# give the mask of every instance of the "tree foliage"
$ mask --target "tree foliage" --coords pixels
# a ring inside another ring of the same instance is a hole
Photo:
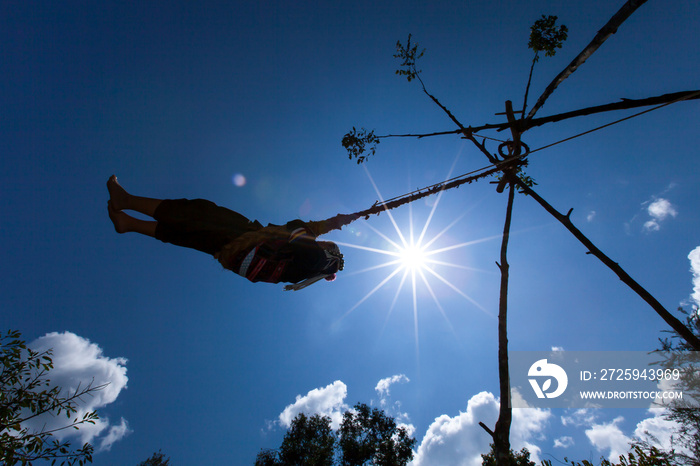
[[[165,454],[163,454],[160,450],[154,454],[146,460],[138,464],[138,466],[170,466],[170,458],[165,458]]]
[[[347,151],[350,159],[356,158],[358,164],[363,163],[370,155],[374,155],[376,152],[376,148],[380,141],[373,131],[368,131],[364,128],[357,130],[354,126],[351,131],[345,134],[342,140],[342,145]],[[364,155],[365,151],[369,151],[369,155]]]
[[[386,416],[382,410],[371,408],[365,404],[357,404],[353,411],[347,411],[344,415],[342,424],[339,431],[340,437],[339,441],[342,454],[341,465],[356,465],[371,464],[391,466],[405,465],[413,458],[412,446],[416,443],[415,439],[411,438],[405,428],[397,426],[393,418]]]
[[[536,21],[531,28],[530,36],[528,44],[529,48],[535,51],[536,58],[540,52],[544,52],[546,56],[550,57],[555,56],[557,48],[562,48],[563,42],[568,38],[568,28],[564,25],[556,27],[557,16],[549,15],[548,16],[542,15],[542,18]]]
[[[279,450],[262,450],[257,454],[255,466],[299,465],[304,466],[330,466],[334,465],[351,466],[369,465],[388,466],[405,466],[413,457],[412,449],[416,442],[408,433],[404,427],[397,427],[395,421],[381,410],[371,408],[365,404],[359,403],[351,410],[344,413],[343,420],[337,434],[331,427],[331,419],[326,416],[314,415],[309,417],[301,413],[294,418],[284,438]]]
[[[527,46],[535,52],[531,66],[523,101],[522,116],[524,117],[527,106],[529,91],[535,64],[539,61],[539,52],[545,52],[545,56],[554,57],[558,48],[562,48],[564,42],[568,36],[568,29],[565,25],[561,25],[557,30],[556,25],[557,16],[549,15],[548,16],[542,15],[542,18],[536,21],[531,27],[530,38]]]
[[[409,82],[418,77],[418,75],[421,71],[416,68],[416,62],[425,54],[425,48],[419,53],[417,44],[411,45],[411,35],[409,33],[406,46],[403,46],[401,42],[397,41],[396,47],[397,51],[394,57],[403,60],[400,69],[396,70],[395,74],[402,76],[406,76],[408,81]]]
[[[279,457],[279,452],[275,450],[269,449],[262,449],[256,457],[255,466],[277,466],[281,464]]]
[[[322,417],[318,415],[308,417],[301,412],[293,421],[284,439],[279,451],[279,456],[282,464],[305,464],[319,466],[328,466],[332,465],[336,440],[331,427],[331,419],[326,416]]]
[[[638,445],[633,447],[632,451],[624,455],[620,455],[618,464],[605,458],[601,458],[600,466],[674,466],[667,455],[654,447],[651,447],[647,450]],[[581,463],[569,460],[565,458],[565,464],[573,466],[598,466],[585,459]],[[548,460],[542,462],[542,466],[552,466],[552,462]]]
[[[89,385],[64,394],[61,387],[51,386],[48,374],[53,368],[52,351],[36,352],[26,346],[19,331],[9,331],[4,335],[0,335],[0,464],[9,465],[21,464],[26,465],[40,459],[59,461],[63,465],[83,464],[92,461],[93,447],[87,443],[77,450],[71,450],[70,442],[61,442],[53,435],[66,429],[78,429],[84,424],[94,424],[98,417],[95,411],[76,417],[78,403],[82,397],[105,387]],[[63,415],[67,418],[67,423],[60,427],[46,430],[46,426],[40,430],[31,429],[26,422],[48,413],[55,417]]]
[[[600,466],[674,466],[675,463],[671,462],[671,458],[665,453],[654,447],[643,448],[642,446],[636,445],[625,455],[620,455],[617,463],[604,458],[600,458]],[[536,463],[530,459],[530,453],[527,448],[523,448],[520,452],[509,451],[507,463],[503,461],[499,462],[496,459],[496,455],[493,443],[489,454],[482,454],[482,466],[536,466]],[[587,460],[580,462],[573,461],[565,458],[562,464],[573,466],[598,466],[598,465]],[[540,466],[553,466],[552,460],[543,460]]]
[[[515,452],[511,449],[508,456],[508,466],[536,466],[536,463],[530,460],[530,453],[525,447],[519,452]],[[482,466],[505,466],[502,461],[499,463],[496,458],[496,454],[494,444],[491,444],[491,448],[488,454],[482,454]]]

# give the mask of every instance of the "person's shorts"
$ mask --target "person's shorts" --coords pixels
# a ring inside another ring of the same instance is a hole
[[[243,215],[203,199],[178,199],[174,200],[163,200],[154,212],[153,218],[158,222],[154,236],[161,241],[198,250],[213,255],[220,251],[230,241],[246,232],[256,230],[262,226],[256,221],[252,222]]]

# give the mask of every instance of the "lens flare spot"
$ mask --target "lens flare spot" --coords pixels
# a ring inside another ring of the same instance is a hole
[[[232,180],[233,184],[238,187],[242,187],[245,186],[247,181],[244,175],[240,173],[235,173],[237,174],[233,175]]]

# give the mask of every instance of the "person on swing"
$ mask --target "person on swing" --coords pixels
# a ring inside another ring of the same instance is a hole
[[[240,214],[203,199],[156,199],[131,195],[119,183],[113,174],[106,183],[110,197],[108,204],[108,213],[117,233],[135,232],[155,238],[163,242],[195,249],[211,255],[219,261],[223,267],[236,273],[253,282],[267,282],[271,283],[288,282],[293,284],[285,286],[285,290],[299,290],[322,279],[332,281],[344,265],[343,256],[335,243],[328,241],[316,241],[317,237],[333,229],[338,229],[357,215],[340,215],[328,220],[306,222],[299,220],[293,220],[282,226],[270,224],[264,227],[257,221],[252,221]],[[153,218],[153,221],[141,220],[126,214],[123,210],[132,210]]]

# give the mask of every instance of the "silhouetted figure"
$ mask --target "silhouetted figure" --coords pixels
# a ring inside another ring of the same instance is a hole
[[[195,249],[212,255],[226,268],[254,282],[262,281],[271,283],[290,282],[284,289],[295,290],[303,288],[321,279],[334,280],[337,272],[343,269],[343,256],[335,243],[327,241],[316,241],[317,237],[333,229],[341,228],[337,217],[329,220],[312,222],[293,220],[282,226],[270,224],[264,227],[257,221],[252,221],[240,214],[203,199],[157,199],[135,196],[127,192],[118,182],[113,174],[106,183],[111,198],[108,202],[109,217],[118,233],[135,232],[150,236],[164,242]],[[122,210],[133,210],[153,218],[153,221],[141,220],[128,215]]]

